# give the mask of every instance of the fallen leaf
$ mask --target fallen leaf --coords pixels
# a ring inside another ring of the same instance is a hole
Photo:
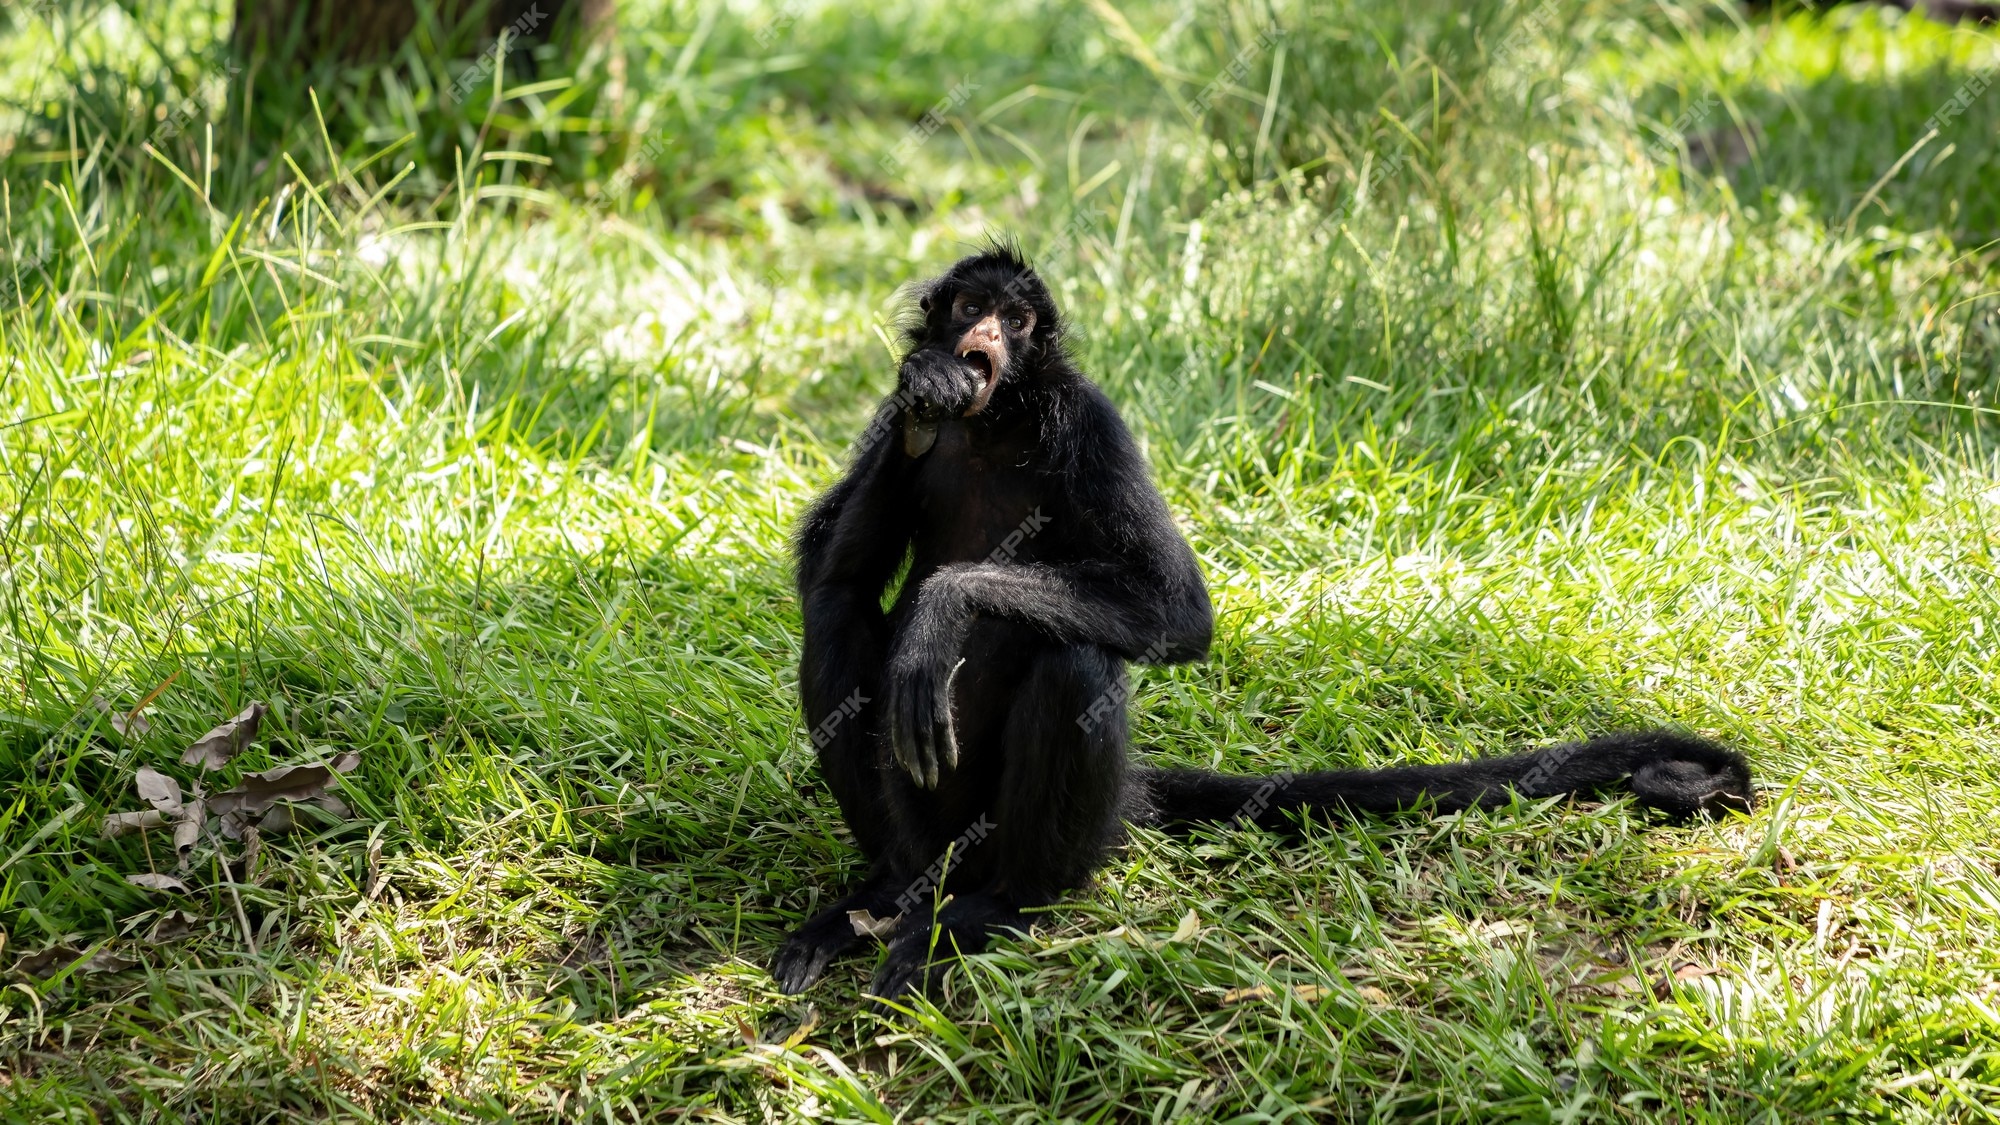
[[[260,864],[262,847],[262,834],[257,827],[253,826],[244,830],[243,837],[245,846],[241,859],[241,864],[243,873],[241,881],[247,883],[255,882],[258,868]]]
[[[146,936],[145,941],[150,944],[157,945],[181,940],[195,933],[201,920],[199,916],[184,910],[169,910],[162,915]]]
[[[198,799],[184,807],[175,828],[175,845],[183,870],[191,863],[193,849],[198,842],[206,817],[206,810],[203,802]]]
[[[1531,927],[1526,921],[1510,920],[1499,920],[1471,927],[1471,933],[1490,941],[1498,940],[1530,933]]]
[[[278,767],[264,772],[244,774],[240,785],[207,798],[208,813],[224,817],[232,813],[260,814],[279,801],[306,801],[322,796],[327,788],[338,783],[338,776],[354,769],[359,763],[359,754],[347,751],[329,762]]]
[[[177,780],[148,766],[141,766],[134,775],[135,784],[140,797],[162,813],[172,815],[180,812],[183,806],[181,789]]]
[[[193,742],[183,754],[181,760],[184,765],[200,765],[206,772],[223,768],[254,739],[263,716],[267,711],[266,705],[260,702],[252,702],[245,710],[211,730]]]
[[[1097,936],[1097,940],[1121,940],[1140,949],[1150,948],[1152,944],[1140,930],[1120,925]]]
[[[1683,981],[1697,980],[1720,972],[1720,969],[1712,966],[1704,966],[1691,962],[1680,965],[1674,972],[1674,978]]]
[[[139,961],[119,954],[107,947],[90,956],[79,968],[80,973],[114,973],[137,966]]]
[[[746,1046],[755,1047],[759,1041],[757,1032],[754,1027],[738,1015],[735,1020],[740,1035]]]
[[[128,883],[151,890],[190,893],[190,888],[180,879],[174,876],[155,873],[144,873],[140,874],[128,874],[125,878]]]
[[[1227,991],[1222,999],[1223,1005],[1231,1005],[1251,1000],[1271,999],[1277,996],[1278,992],[1269,986],[1259,985]],[[1294,984],[1288,989],[1297,999],[1308,1003],[1315,1002],[1329,994],[1331,990],[1315,984]]]
[[[105,838],[113,839],[133,833],[166,825],[169,821],[166,815],[154,809],[111,814],[105,816],[102,827],[102,833]]]
[[[367,885],[364,896],[371,901],[375,899],[383,885],[381,866],[382,840],[377,834],[370,840],[367,850]]]
[[[77,962],[83,954],[72,946],[60,943],[24,957],[14,966],[15,971],[40,978],[50,977]],[[92,954],[77,967],[77,972],[87,974],[118,972],[135,966],[138,962],[120,955],[107,947]]]
[[[109,724],[121,737],[130,739],[143,736],[150,732],[151,724],[138,713],[146,705],[142,703],[130,712],[116,708],[102,697],[93,697],[92,704],[101,712],[107,715]]]
[[[76,959],[81,954],[72,947],[58,943],[36,953],[25,955],[12,966],[16,973],[39,977],[49,976]]]
[[[1200,932],[1201,922],[1199,915],[1193,908],[1189,908],[1181,919],[1173,935],[1167,940],[1171,942],[1184,942],[1190,940]]]
[[[1391,1006],[1393,1002],[1391,997],[1385,991],[1378,987],[1370,985],[1363,985],[1356,988],[1357,994],[1365,1001],[1372,1005],[1383,1007]]]
[[[302,807],[315,808],[336,820],[349,819],[352,815],[350,807],[333,794],[323,794],[306,802],[281,801],[267,810],[253,824],[246,813],[232,812],[224,815],[220,821],[222,833],[229,839],[247,839],[250,831],[256,831],[265,836],[276,837],[287,835],[302,826],[296,810]]]
[[[856,935],[862,937],[883,937],[890,933],[901,916],[900,914],[880,919],[875,918],[869,910],[862,909],[848,911],[848,919]]]

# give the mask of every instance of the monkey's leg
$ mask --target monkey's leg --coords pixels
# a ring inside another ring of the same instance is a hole
[[[1028,930],[1028,920],[1007,897],[976,892],[951,897],[934,916],[928,907],[904,915],[889,938],[886,958],[873,979],[867,993],[876,998],[876,1011],[887,1011],[883,1002],[900,1000],[911,991],[933,996],[950,959],[983,950],[992,936],[1005,929]]]
[[[860,888],[814,916],[791,934],[781,946],[770,967],[771,974],[785,994],[794,995],[804,991],[819,980],[834,960],[858,946],[863,938],[854,931],[848,912],[864,910],[878,917],[889,917],[895,914],[894,892],[898,881],[891,878],[879,867]]]
[[[905,915],[889,942],[888,955],[869,991],[878,998],[894,999],[914,986],[928,992],[939,981],[944,961],[983,949],[992,935],[1007,929],[1027,929],[1023,909],[1047,904],[1086,882],[1124,833],[1118,809],[1126,762],[1123,670],[1116,659],[1093,645],[1050,646],[1038,655],[1013,695],[1001,741],[1001,780],[991,806],[953,842],[945,888],[951,896],[932,919],[932,895]]]

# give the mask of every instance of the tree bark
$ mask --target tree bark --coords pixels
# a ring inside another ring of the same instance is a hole
[[[333,58],[354,63],[385,59],[418,28],[418,0],[236,0],[232,41],[238,54],[245,57],[262,48],[272,59],[309,61]],[[615,30],[615,0],[430,0],[440,22],[447,29],[477,32],[472,38],[488,42],[510,26],[532,23],[535,29],[524,37],[545,42],[560,36],[572,37],[577,47],[612,37]]]

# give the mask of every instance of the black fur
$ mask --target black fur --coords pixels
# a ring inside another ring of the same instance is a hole
[[[999,929],[1024,927],[1023,913],[1083,884],[1123,840],[1126,821],[1164,826],[1238,819],[1284,828],[1299,810],[1373,812],[1502,804],[1512,796],[1604,791],[1628,780],[1641,801],[1677,817],[1749,805],[1749,772],[1741,756],[1694,737],[1662,732],[1616,735],[1512,757],[1451,765],[1256,777],[1127,767],[1124,663],[1197,661],[1209,648],[1213,613],[1202,577],[1115,408],[1066,356],[1061,319],[1045,287],[1018,254],[1004,246],[964,260],[923,289],[896,391],[864,435],[849,473],[810,508],[797,534],[798,589],[805,623],[800,688],[824,777],[872,867],[864,885],[791,935],[771,970],[788,993],[810,987],[835,957],[860,943],[848,912],[897,917],[872,992],[886,999],[930,984],[943,957],[980,948]],[[984,408],[970,415],[986,372],[957,353],[972,322],[954,312],[966,304],[1033,327],[1007,339],[1007,361]],[[907,557],[909,573],[887,613],[880,601]]]

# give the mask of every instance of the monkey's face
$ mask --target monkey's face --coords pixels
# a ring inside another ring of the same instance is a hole
[[[923,290],[918,302],[923,318],[909,326],[910,351],[903,360],[900,382],[902,391],[911,398],[913,416],[932,421],[951,416],[971,417],[987,410],[1001,386],[1037,378],[1052,357],[1059,357],[1060,317],[1043,282],[1016,252],[1002,248],[964,259]]]
[[[952,296],[948,337],[952,340],[951,353],[974,370],[978,383],[971,402],[963,416],[970,417],[983,411],[1015,358],[1023,352],[1036,326],[1037,314],[1031,306],[1002,294],[997,297],[975,290],[963,290]]]

